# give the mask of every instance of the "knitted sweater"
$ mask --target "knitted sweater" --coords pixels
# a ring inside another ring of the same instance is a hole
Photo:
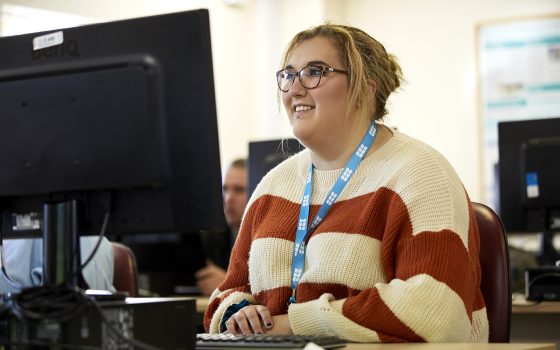
[[[275,315],[288,313],[293,333],[304,335],[332,335],[358,342],[488,342],[488,323],[484,301],[480,289],[479,240],[478,231],[470,201],[459,178],[445,158],[429,146],[393,129],[394,136],[381,148],[367,154],[324,220],[314,231],[307,244],[304,271],[297,289],[297,303],[286,305],[291,292],[292,255],[300,205],[310,164],[309,151],[305,150],[283,162],[265,176],[250,199],[232,254],[226,278],[212,296],[203,321],[208,332],[218,332],[226,308],[245,299],[251,303],[264,305]],[[313,187],[309,220],[314,217],[342,170],[320,171],[315,169],[313,173]]]

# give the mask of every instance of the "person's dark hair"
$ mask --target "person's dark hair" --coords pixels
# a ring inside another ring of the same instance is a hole
[[[387,53],[383,45],[361,29],[349,26],[326,23],[303,31],[295,35],[287,47],[282,59],[281,67],[285,67],[287,61],[298,45],[307,40],[317,37],[322,37],[330,39],[338,50],[343,67],[335,67],[349,71],[349,94],[348,111],[357,106],[363,109],[367,116],[374,120],[382,119],[387,114],[386,103],[389,95],[399,87],[403,81],[402,70],[395,57]],[[371,82],[375,83],[375,96],[371,94]]]
[[[244,158],[238,158],[231,162],[230,165],[231,168],[241,168],[246,169],[247,167],[247,160]]]

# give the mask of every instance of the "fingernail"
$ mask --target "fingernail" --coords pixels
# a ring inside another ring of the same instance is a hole
[[[272,327],[272,323],[267,323],[266,326],[267,328],[271,328]]]

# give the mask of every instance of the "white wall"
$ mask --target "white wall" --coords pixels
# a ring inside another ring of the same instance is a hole
[[[483,201],[481,159],[481,125],[478,114],[476,76],[476,27],[482,22],[511,19],[527,16],[560,13],[560,1],[556,0],[396,0],[391,1],[371,0],[349,1],[346,10],[346,17],[349,22],[365,30],[384,44],[388,51],[394,53],[399,59],[408,83],[393,99],[388,122],[403,131],[432,145],[448,158],[459,174],[473,200]]]
[[[242,0],[240,6],[230,6],[221,0],[54,0],[0,0],[0,4],[10,3],[60,11],[101,20],[110,20],[198,8],[210,8],[221,155],[224,165],[235,157],[246,155],[248,141],[289,136],[290,129],[285,117],[277,107],[274,73],[278,68],[281,53],[292,35],[301,30],[329,19],[361,27],[385,45],[387,49],[399,58],[408,82],[399,93],[390,100],[388,124],[396,126],[401,130],[434,146],[446,156],[457,170],[473,200],[482,201],[481,159],[480,154],[481,136],[476,93],[476,26],[481,22],[555,13],[560,13],[559,0],[343,0]]]

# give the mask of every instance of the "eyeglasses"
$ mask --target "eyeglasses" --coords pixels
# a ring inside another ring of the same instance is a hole
[[[281,70],[276,73],[278,86],[281,91],[288,92],[290,88],[293,84],[296,76],[298,77],[301,85],[307,89],[314,89],[319,85],[322,76],[326,73],[333,72],[345,74],[348,75],[347,71],[330,67],[316,65],[318,66],[308,66],[303,68],[299,71],[289,68]]]

